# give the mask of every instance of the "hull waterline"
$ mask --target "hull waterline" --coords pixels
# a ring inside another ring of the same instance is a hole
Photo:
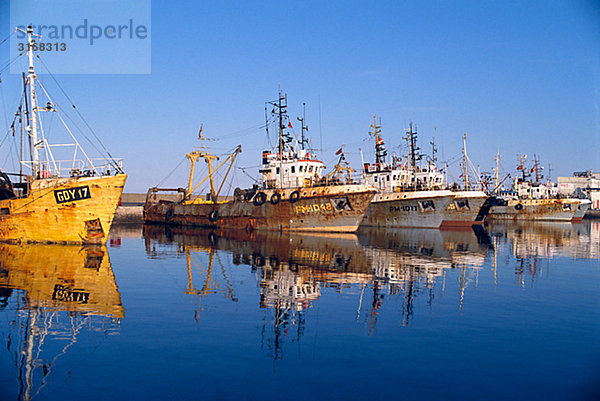
[[[524,200],[508,200],[506,205],[498,206],[493,206],[489,216],[490,220],[524,220],[547,221],[564,221],[571,222],[581,202],[579,199],[526,199]]]

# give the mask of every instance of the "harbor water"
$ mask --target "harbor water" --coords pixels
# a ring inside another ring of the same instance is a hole
[[[470,400],[493,399],[600,400],[600,221],[592,220],[581,223],[494,223],[477,230],[397,229],[360,229],[357,234],[296,234],[168,228],[162,226],[114,225],[107,247],[90,247],[0,244],[0,400],[318,400],[400,399],[405,400]]]

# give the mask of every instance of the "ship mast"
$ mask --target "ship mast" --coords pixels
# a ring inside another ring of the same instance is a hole
[[[284,136],[284,130],[283,117],[285,110],[284,110],[287,106],[287,102],[283,102],[287,99],[279,92],[277,108],[278,106],[279,135],[278,149],[280,156],[280,160],[283,161],[283,152],[285,147]]]
[[[381,132],[381,119],[378,127],[376,119],[376,115],[374,115],[374,121],[372,125],[370,125],[371,129],[370,134],[375,136],[376,164],[385,163],[385,157],[387,153],[385,146],[384,146],[382,137],[379,135]]]
[[[532,172],[533,171],[535,171],[536,183],[540,183],[540,180],[543,179],[543,175],[541,175],[540,171],[542,168],[539,162],[540,162],[539,158],[535,155],[534,155]]]
[[[498,191],[499,187],[499,159],[500,161],[499,148],[497,151],[496,159],[495,157],[496,165],[494,172],[495,182],[494,189],[494,193],[496,193]]]
[[[215,189],[213,175],[213,167],[212,163],[216,158],[218,161],[218,156],[212,155],[205,149],[204,142],[206,140],[210,140],[209,138],[205,138],[204,134],[200,130],[199,139],[201,142],[201,151],[199,152],[195,151],[190,154],[186,154],[192,164],[191,169],[193,175],[193,166],[195,162],[202,158],[206,161],[208,169],[208,173],[210,184],[210,191],[211,201],[216,202]],[[191,190],[191,184],[192,176],[191,174],[189,187]]]
[[[437,155],[436,157],[437,152],[437,148],[435,144],[435,137],[433,137],[431,142],[430,143],[432,146],[432,157],[430,161],[430,167],[432,163],[434,167],[435,167],[437,163]]]
[[[308,139],[305,138],[305,131],[308,131],[308,126],[305,125],[305,107],[306,103],[303,103],[303,118],[297,117],[297,120],[301,122],[301,149],[305,151],[305,144],[308,144]]]
[[[208,179],[210,183],[210,201],[216,204],[220,193],[227,177],[238,155],[241,151],[241,145],[237,146],[233,153],[232,153],[215,168],[213,168],[213,161],[220,158],[216,155],[211,155],[208,150],[205,150],[204,141],[207,140],[215,140],[210,138],[206,138],[202,132],[202,127],[199,133],[199,139],[201,142],[201,147],[200,151],[195,150],[189,153],[186,153],[186,157],[189,159],[190,165],[190,173],[188,187],[183,200],[190,198],[193,192],[203,183]],[[192,188],[195,166],[196,162],[200,160],[201,157],[206,161],[208,168],[208,175],[195,186]],[[222,180],[220,187],[215,191],[214,179],[213,177],[215,172],[221,168],[221,167],[230,160],[229,166]]]
[[[36,91],[34,82],[36,77],[33,60],[33,49],[35,45],[33,30],[32,26],[28,26],[26,31],[28,39],[28,48],[27,52],[29,63],[27,81],[29,85],[31,114],[30,124],[26,129],[29,133],[33,144],[32,151],[33,176],[38,179],[40,175],[40,170],[39,150],[42,146],[42,142],[38,140],[38,124],[37,115],[38,109]]]
[[[522,182],[526,182],[526,181],[529,176],[525,169],[525,162],[527,155],[520,154],[518,155],[519,159],[519,165],[517,166],[517,170],[521,170],[522,174]]]
[[[466,139],[467,135],[466,132],[463,136],[463,159],[462,163],[463,171],[464,191],[469,190],[470,183],[469,182],[468,162],[468,158],[466,148]]]
[[[416,164],[417,160],[420,160],[420,156],[418,156],[417,151],[421,149],[417,147],[417,129],[416,124],[414,131],[412,121],[409,125],[409,129],[407,130],[407,134],[406,138],[408,147],[408,161],[413,171],[416,171]]]
[[[279,128],[278,139],[278,156],[280,164],[279,170],[279,174],[280,184],[283,188],[283,179],[284,175],[283,168],[283,161],[286,144],[292,141],[291,135],[285,133],[284,117],[287,117],[286,108],[287,110],[287,95],[284,96],[281,90],[279,90],[278,101],[266,102],[277,108],[277,116]],[[288,124],[291,128],[291,123],[288,118]],[[273,109],[272,114],[275,114],[275,109]]]

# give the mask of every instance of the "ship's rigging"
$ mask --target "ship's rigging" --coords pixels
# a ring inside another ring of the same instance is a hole
[[[28,174],[34,178],[93,176],[110,175],[111,171],[119,174],[123,173],[121,160],[115,159],[102,143],[92,128],[49,70],[38,53],[34,51],[41,36],[34,33],[32,28],[28,26],[27,31],[16,27],[16,31],[26,34],[28,39],[28,47],[3,68],[7,68],[23,56],[27,58],[27,74],[22,73],[22,90],[16,111],[5,136],[0,142],[0,147],[12,136],[14,147],[18,154],[18,173],[11,174],[19,177],[19,184],[22,184],[24,177],[23,168],[29,169]],[[33,61],[39,61],[61,92],[83,124],[96,140],[97,146],[50,94],[46,87],[39,79]],[[62,139],[56,134],[52,143],[46,131],[51,121],[47,118],[43,118],[43,114],[56,117],[62,127]],[[86,139],[102,157],[93,159],[81,145],[75,136],[74,129]],[[63,141],[67,142],[57,143],[53,141]],[[4,84],[0,78],[0,85]]]

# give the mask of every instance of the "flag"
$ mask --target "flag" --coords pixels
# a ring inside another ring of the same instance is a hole
[[[200,139],[202,135],[201,135],[203,128],[203,124],[201,124],[201,126],[199,130],[199,131],[198,135]]]
[[[523,170],[523,167],[524,166],[520,165],[519,166],[518,165],[516,169],[519,170]]]
[[[341,148],[334,154],[338,155],[341,154],[343,149]]]
[[[291,121],[288,121],[288,126],[289,128],[293,128],[292,123],[291,125]]]
[[[537,170],[537,167],[535,166],[533,166],[530,172],[533,172]]]

